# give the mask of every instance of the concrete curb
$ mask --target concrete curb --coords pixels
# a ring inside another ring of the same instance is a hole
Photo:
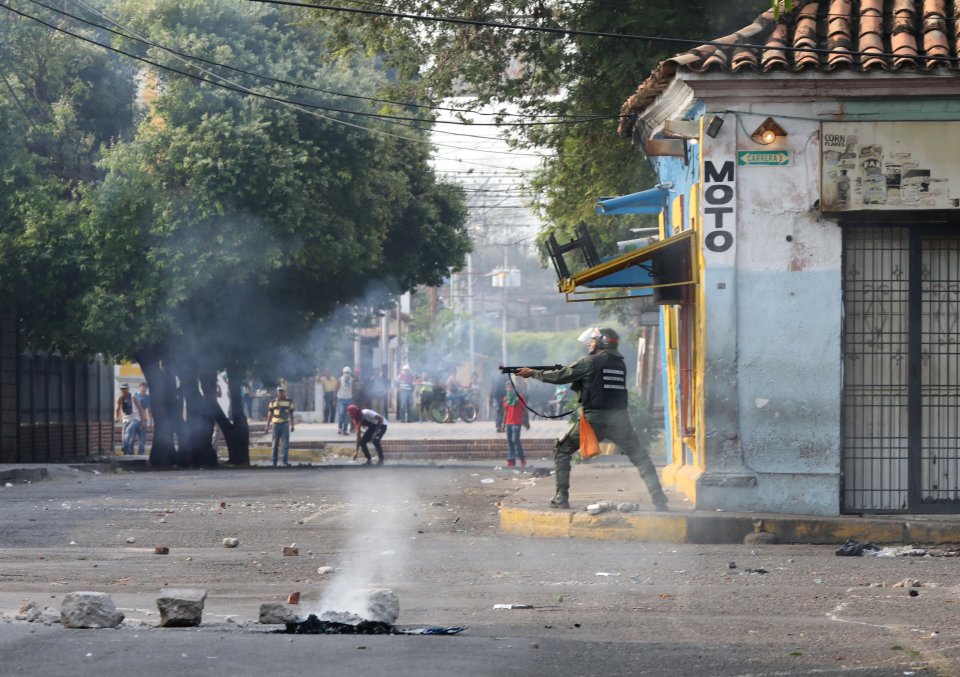
[[[49,474],[47,469],[43,467],[35,467],[33,468],[17,468],[0,470],[0,485],[8,484],[21,484],[37,482],[49,479]]]
[[[543,510],[503,505],[500,510],[500,526],[503,533],[532,537],[587,538],[601,540],[690,544],[740,544],[754,529],[754,523],[762,518],[764,531],[777,537],[779,543],[841,544],[850,539],[877,543],[960,544],[960,521],[895,517],[819,517],[722,513],[629,513],[609,512],[595,515],[569,510]]]

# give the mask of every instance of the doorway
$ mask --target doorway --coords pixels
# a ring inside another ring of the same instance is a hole
[[[844,311],[843,333],[842,508],[846,513],[960,513],[960,235],[954,225],[844,226],[843,277]]]

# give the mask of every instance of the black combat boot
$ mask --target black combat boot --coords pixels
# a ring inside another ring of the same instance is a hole
[[[568,492],[559,489],[549,504],[552,508],[569,509],[570,507],[568,497]]]

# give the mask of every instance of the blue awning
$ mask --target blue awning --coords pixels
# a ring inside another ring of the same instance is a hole
[[[596,207],[597,213],[603,215],[638,214],[659,214],[666,205],[669,193],[668,188],[657,187],[648,190],[617,197],[599,198]]]
[[[590,288],[614,288],[647,287],[654,284],[650,271],[646,268],[637,265],[622,269],[585,284],[584,286]],[[632,289],[630,295],[644,296],[653,294],[653,288],[643,288],[639,289]],[[609,261],[614,257],[606,257],[603,261]]]

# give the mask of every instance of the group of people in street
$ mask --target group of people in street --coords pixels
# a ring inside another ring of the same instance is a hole
[[[468,396],[475,402],[479,401],[479,378],[475,373],[467,386],[461,385],[456,370],[451,370],[443,380],[433,378],[427,371],[417,375],[409,365],[404,365],[392,383],[382,373],[369,379],[362,379],[358,371],[349,366],[343,367],[339,375],[334,377],[328,369],[322,369],[319,378],[320,389],[322,393],[322,423],[337,423],[338,434],[349,435],[354,428],[352,420],[347,412],[347,407],[352,404],[361,409],[367,408],[386,413],[392,409],[396,414],[396,420],[402,423],[431,420],[428,409],[437,392],[444,390],[448,406],[452,406]],[[391,406],[395,400],[395,408]]]
[[[570,475],[573,456],[580,450],[582,430],[613,442],[624,452],[637,469],[657,510],[667,510],[667,501],[654,466],[628,416],[628,393],[626,363],[619,351],[619,336],[614,329],[592,327],[579,336],[588,353],[568,366],[550,369],[523,367],[516,370],[517,379],[506,375],[494,381],[488,401],[495,411],[497,431],[506,433],[508,467],[527,466],[520,430],[530,428],[529,408],[526,401],[526,378],[555,386],[550,415],[563,415],[573,392],[578,396],[580,417],[554,445],[555,494],[549,505],[563,509],[569,508]],[[381,441],[388,430],[387,395],[371,388],[370,399],[381,406],[365,406],[357,400],[362,388],[352,368],[346,365],[337,379],[324,372],[321,377],[324,399],[324,421],[334,422],[333,401],[336,405],[336,421],[340,435],[356,434],[356,459],[362,450],[367,466],[374,463],[367,444],[372,443],[377,455],[376,465],[382,464],[384,459]],[[278,388],[277,398],[270,402],[267,426],[274,425],[273,463],[287,463],[289,434],[293,429],[293,402],[287,399],[285,388]],[[428,373],[416,378],[408,366],[404,366],[396,379],[398,421],[409,421],[413,415],[415,399],[433,396],[435,386]],[[141,400],[133,400],[125,384],[117,403],[117,416],[124,415],[124,450],[133,448],[132,440],[146,414]],[[448,400],[462,396],[464,389],[457,380],[456,371],[451,371],[443,384]]]

